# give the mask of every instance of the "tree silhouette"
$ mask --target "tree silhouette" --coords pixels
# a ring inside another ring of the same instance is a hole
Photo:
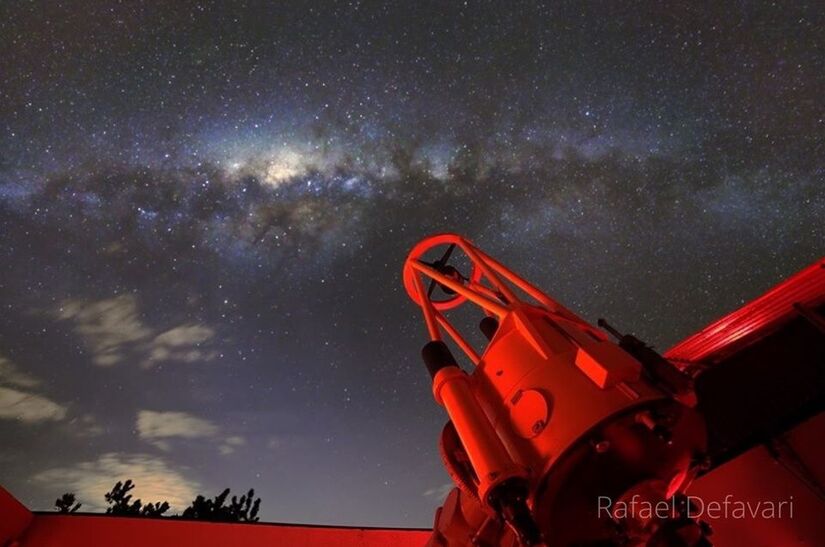
[[[247,494],[240,497],[232,496],[230,504],[224,505],[231,489],[227,488],[213,499],[206,499],[203,495],[198,495],[191,505],[185,509],[181,517],[187,519],[228,522],[258,522],[258,515],[261,498],[254,499],[254,489],[250,489]]]
[[[74,493],[64,493],[60,498],[56,499],[55,504],[56,509],[60,513],[73,513],[77,511],[82,505],[81,503],[76,503],[76,498]]]
[[[166,501],[143,505],[140,499],[131,502],[132,496],[129,492],[135,487],[134,483],[129,479],[123,483],[119,481],[115,484],[111,491],[105,494],[105,498],[109,506],[106,511],[107,514],[120,515],[159,517],[168,510],[170,506]]]
[[[227,488],[212,499],[207,499],[201,495],[197,496],[181,515],[176,515],[169,517],[197,520],[224,522],[258,522],[261,498],[256,496],[253,488],[239,498],[235,495],[227,502],[231,490]],[[124,482],[118,481],[104,497],[108,505],[105,514],[119,516],[161,517],[169,510],[170,506],[167,501],[143,504],[139,498],[133,501],[131,491],[136,487],[132,480],[128,479]],[[74,513],[81,507],[81,503],[75,503],[76,499],[74,493],[67,493],[55,501],[55,506],[60,513]]]

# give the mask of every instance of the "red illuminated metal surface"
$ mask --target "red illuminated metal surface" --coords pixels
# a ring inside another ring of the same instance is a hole
[[[692,485],[690,494],[707,505],[711,502],[723,504],[727,498],[747,502],[752,510],[761,504],[793,501],[793,506],[774,518],[738,518],[730,513],[720,515],[710,522],[714,529],[713,544],[719,547],[817,547],[825,545],[825,527],[822,522],[825,502],[807,485],[774,458],[764,446],[758,446],[701,478]],[[825,427],[825,414],[821,414],[788,432],[786,438],[821,482],[825,481],[825,444],[820,442],[822,432]]]
[[[198,522],[168,519],[134,518],[93,515],[70,515],[31,513],[0,487],[0,547],[81,547],[104,546],[135,547],[232,547],[237,546],[332,547],[419,547],[425,543],[430,534],[428,530],[357,528],[270,524],[239,524]]]
[[[617,536],[612,518],[599,519],[592,509],[599,494],[609,494],[616,499],[640,493],[657,502],[680,494],[698,472],[697,457],[706,449],[704,425],[694,411],[676,402],[643,374],[642,364],[598,329],[461,236],[454,234],[441,234],[424,239],[412,249],[404,265],[403,278],[408,295],[421,310],[429,337],[421,355],[433,378],[433,394],[450,419],[442,434],[440,449],[445,466],[457,487],[437,512],[431,547],[463,547],[470,544],[559,546],[605,544],[606,539]],[[453,342],[474,365],[469,373],[461,368],[448,343]],[[649,528],[627,526],[627,544],[649,534]],[[477,337],[472,345],[470,313],[474,312],[486,341]],[[696,535],[703,534],[694,522],[680,522],[672,527]],[[601,457],[596,445],[614,450],[609,456]],[[467,302],[463,317],[452,311]]]
[[[10,542],[19,537],[29,526],[33,519],[33,514],[4,489],[0,486],[0,546],[5,546]]]
[[[697,401],[692,387],[702,385],[702,414],[694,415],[680,405],[668,405],[667,397],[656,398],[660,384],[661,363],[634,348],[620,333],[621,348],[569,310],[457,234],[441,234],[426,239],[413,248],[404,266],[404,283],[410,297],[422,310],[430,341],[424,347],[423,358],[433,377],[435,399],[444,406],[451,421],[442,433],[441,450],[445,465],[457,486],[438,511],[431,546],[463,546],[480,537],[492,545],[526,544],[489,524],[497,509],[485,495],[505,482],[497,478],[516,475],[530,487],[527,503],[547,545],[589,545],[611,535],[598,529],[603,523],[588,519],[592,508],[578,502],[587,488],[601,492],[624,480],[612,498],[643,492],[652,499],[667,499],[688,486],[697,471],[672,454],[694,454],[689,463],[711,456],[698,421],[713,418],[715,456],[731,454],[723,468],[705,474],[688,493],[709,501],[732,499],[782,502],[795,497],[795,515],[773,519],[714,519],[713,544],[724,547],[825,545],[820,519],[823,509],[821,496],[812,493],[822,481],[822,458],[812,457],[809,450],[822,428],[822,416],[797,428],[787,393],[799,387],[769,373],[784,351],[789,360],[818,350],[817,342],[789,330],[799,315],[825,333],[820,307],[825,303],[825,258],[672,348],[664,357],[674,363],[699,363],[712,366],[692,370],[728,373],[689,377],[694,381],[674,383],[674,399]],[[718,387],[747,387],[767,404],[782,403],[765,421],[788,419],[787,428],[772,430],[769,437],[789,447],[786,456],[777,456],[747,437],[728,435],[731,423],[744,426],[736,432],[758,433],[734,399],[725,407],[730,391]],[[635,414],[634,420],[655,432],[654,417],[675,425],[667,450],[648,440],[627,473],[615,465],[603,473],[596,458],[587,458],[591,446],[609,451],[612,444],[594,442],[604,437],[620,449],[639,429],[624,419]],[[466,302],[480,307],[486,317],[480,326],[490,343],[477,350],[451,323],[447,313]],[[657,491],[655,482],[632,483],[633,469],[648,464],[647,476],[671,478],[666,494]],[[452,341],[475,365],[468,375],[456,366],[444,342]],[[738,356],[738,368],[747,354],[754,363],[750,376],[737,378],[731,360]],[[454,250],[463,252],[472,269],[462,274],[449,264]],[[774,361],[766,362],[746,352],[765,342]],[[655,540],[635,531],[636,520],[622,529],[633,540]],[[642,376],[630,355],[644,361],[650,376]],[[678,534],[698,535],[700,526],[685,526]],[[660,465],[664,457],[652,455],[656,450],[673,458],[673,465]],[[452,297],[436,301],[434,287]],[[426,259],[447,246],[441,260]],[[804,358],[795,369],[805,379]],[[656,545],[682,545],[658,538]],[[596,412],[600,405],[607,405],[607,412]],[[609,437],[615,431],[631,433]],[[467,472],[467,460],[475,472]],[[792,472],[784,466],[799,466]]]
[[[773,288],[758,298],[713,323],[669,349],[663,356],[673,361],[691,362],[716,361],[720,356],[742,348],[792,317],[798,314],[798,306],[815,307],[825,302],[825,257]]]

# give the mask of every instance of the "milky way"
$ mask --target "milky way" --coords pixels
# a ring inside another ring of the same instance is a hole
[[[823,255],[825,232],[823,9],[804,2],[698,7],[652,3],[325,2],[11,2],[0,5],[0,483],[33,508],[48,509],[56,496],[74,490],[88,510],[102,510],[104,494],[116,479],[132,478],[142,499],[167,498],[178,510],[197,494],[256,487],[265,520],[368,525],[428,526],[449,481],[440,464],[436,442],[445,417],[431,398],[426,372],[418,357],[425,335],[421,319],[401,288],[400,269],[407,251],[421,237],[439,231],[458,231],[591,321],[601,316],[663,349]]]

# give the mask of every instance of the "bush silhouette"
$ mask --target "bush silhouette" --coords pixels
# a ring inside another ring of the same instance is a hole
[[[199,494],[180,515],[169,516],[173,518],[222,522],[258,522],[261,498],[256,496],[253,488],[244,495],[231,497],[227,503],[231,489],[227,488],[210,500]],[[119,481],[104,496],[108,506],[105,514],[119,516],[163,517],[170,507],[168,501],[144,504],[139,498],[133,501],[131,491],[136,487],[132,480],[128,479],[124,482]],[[82,505],[76,502],[74,493],[67,493],[55,501],[55,506],[60,513],[75,513]]]
[[[181,517],[187,519],[227,522],[257,522],[261,499],[254,499],[254,489],[250,489],[247,494],[240,497],[240,499],[233,495],[228,505],[223,505],[230,492],[228,487],[212,499],[206,499],[202,495],[198,495],[191,505],[184,510]]]
[[[56,510],[60,513],[73,513],[77,511],[82,505],[81,503],[76,503],[75,493],[64,493],[61,497],[55,500],[55,504]]]
[[[109,506],[106,511],[106,514],[157,517],[161,516],[169,509],[169,505],[166,501],[143,505],[140,499],[131,502],[132,496],[129,492],[135,487],[134,483],[129,479],[123,483],[119,481],[115,484],[111,491],[105,494],[105,498]]]

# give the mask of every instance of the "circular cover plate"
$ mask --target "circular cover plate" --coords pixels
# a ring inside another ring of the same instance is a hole
[[[549,405],[546,397],[539,390],[527,389],[516,393],[507,404],[511,423],[515,431],[524,438],[532,438],[538,436],[546,427],[549,415]]]

